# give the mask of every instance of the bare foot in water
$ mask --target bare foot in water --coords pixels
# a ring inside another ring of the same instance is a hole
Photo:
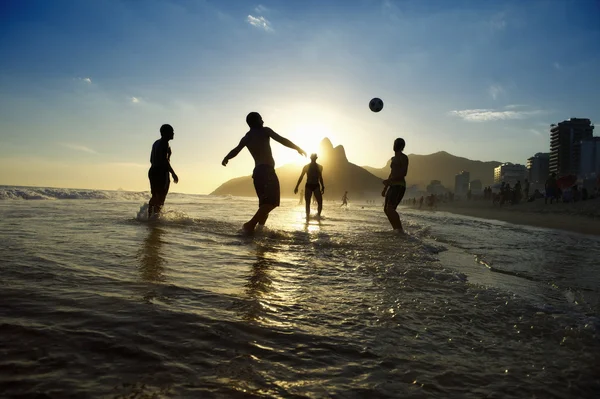
[[[254,231],[255,225],[249,222],[246,223],[242,226],[244,232],[249,233],[253,233]]]

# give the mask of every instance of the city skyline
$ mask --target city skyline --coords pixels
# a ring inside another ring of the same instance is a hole
[[[389,158],[394,137],[405,137],[407,154],[430,154],[441,151],[470,159],[524,164],[536,152],[549,152],[550,125],[573,117],[600,121],[600,25],[600,5],[596,2],[507,1],[503,2],[379,1],[375,0],[289,3],[278,1],[247,3],[180,0],[136,3],[114,0],[95,3],[59,0],[50,4],[38,0],[3,4],[0,47],[5,57],[0,69],[0,165],[5,172],[0,177],[0,184],[136,190],[147,190],[148,153],[162,123],[174,125],[173,166],[182,180],[172,191],[206,194],[233,177],[248,175],[254,164],[245,152],[223,169],[219,162],[246,132],[245,115],[251,111],[261,112],[266,125],[312,152],[324,136],[344,147],[351,163],[381,167]],[[307,161],[289,149],[273,146],[277,166]],[[380,113],[369,112],[368,103],[372,97],[381,97],[386,105]]]

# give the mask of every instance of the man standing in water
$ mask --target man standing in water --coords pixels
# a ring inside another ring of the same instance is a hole
[[[408,158],[403,152],[405,145],[405,141],[401,138],[397,138],[394,142],[393,148],[395,155],[391,160],[391,171],[388,179],[383,181],[384,187],[382,194],[385,198],[384,211],[394,230],[400,233],[404,233],[399,215],[396,210],[402,199],[406,190],[406,183],[405,178],[408,168]]]
[[[164,204],[170,185],[170,178],[169,174],[172,174],[174,183],[178,183],[178,177],[170,165],[171,149],[168,142],[174,138],[174,130],[172,126],[168,124],[163,124],[160,129],[161,139],[155,141],[153,145],[150,158],[151,166],[148,173],[152,196],[149,202],[148,213],[148,218],[152,217],[154,214],[158,214]]]
[[[345,191],[345,192],[342,199],[342,203],[340,207],[345,206],[349,205],[348,204],[348,191]]]
[[[280,204],[280,190],[279,181],[274,169],[275,163],[271,152],[270,141],[271,138],[283,145],[296,150],[300,154],[306,156],[306,153],[299,147],[287,139],[279,135],[269,128],[263,126],[264,123],[260,114],[256,112],[251,112],[246,116],[246,121],[250,129],[235,148],[229,152],[222,162],[223,167],[227,165],[228,161],[238,155],[243,148],[247,147],[255,162],[255,167],[252,175],[255,189],[259,200],[259,208],[253,217],[246,223],[242,226],[245,232],[253,232],[257,224],[264,226],[270,212]]]
[[[307,181],[305,185],[305,191],[306,219],[309,220],[310,210],[310,203],[313,192],[317,202],[318,208],[318,216],[321,217],[322,207],[322,195],[325,189],[322,174],[323,167],[316,163],[317,154],[313,153],[311,156],[311,163],[305,165],[294,190],[294,194],[297,194],[299,186],[305,174],[307,175]]]

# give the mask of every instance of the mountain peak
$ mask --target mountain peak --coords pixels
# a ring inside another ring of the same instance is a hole
[[[333,146],[329,138],[326,137],[322,139],[319,146],[322,151],[327,152],[332,150],[333,148]]]

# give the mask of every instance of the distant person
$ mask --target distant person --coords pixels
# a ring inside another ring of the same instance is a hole
[[[525,179],[523,187],[524,191],[525,200],[528,201],[529,197],[530,184],[528,180],[529,179]]]
[[[580,201],[581,199],[581,194],[582,194],[580,190],[578,190],[578,186],[576,185],[575,184],[572,188],[572,193],[573,201],[576,202]]]
[[[345,191],[345,192],[342,198],[342,203],[340,207],[349,205],[348,204],[348,199],[349,201],[348,195],[348,191]]]
[[[317,158],[317,154],[314,153],[310,155],[311,162],[303,167],[302,171],[293,193],[297,194],[299,186],[305,174],[307,175],[307,179],[304,192],[305,192],[306,220],[308,220],[310,213],[310,202],[313,195],[317,202],[318,210],[318,216],[321,217],[322,207],[322,195],[324,192],[325,188],[322,176],[323,167],[319,164],[316,163]]]
[[[422,207],[424,200],[424,196],[421,196],[419,200],[419,209],[422,209]]]
[[[558,187],[556,179],[556,173],[552,173],[545,183],[545,201],[546,205],[549,197],[551,205],[556,198],[558,203]]]
[[[385,198],[384,211],[393,229],[400,233],[404,233],[399,214],[396,210],[403,198],[406,191],[406,183],[405,178],[407,174],[409,159],[403,152],[405,146],[405,142],[403,138],[398,138],[394,141],[393,148],[395,155],[392,157],[390,166],[391,170],[388,179],[383,181],[384,187],[382,194]]]
[[[299,197],[299,203],[297,204],[302,205],[304,201],[304,190],[301,190]]]
[[[520,180],[518,180],[514,188],[514,203],[519,203],[521,199],[522,193],[521,185]]]
[[[251,112],[246,116],[246,121],[250,129],[235,148],[229,152],[222,162],[223,167],[227,165],[228,161],[238,155],[243,148],[247,147],[255,162],[255,167],[252,175],[255,189],[259,200],[259,208],[253,217],[246,223],[242,226],[245,232],[253,232],[257,224],[264,226],[270,212],[280,204],[280,190],[279,181],[274,169],[275,163],[272,154],[270,143],[271,138],[283,145],[296,150],[300,154],[306,156],[306,153],[299,147],[287,139],[279,135],[269,128],[263,126],[264,123],[260,114],[256,112]]]
[[[163,207],[170,185],[170,173],[173,177],[174,183],[178,183],[178,177],[170,165],[170,159],[172,152],[168,142],[174,138],[174,129],[170,124],[165,124],[160,127],[161,138],[155,141],[153,144],[150,157],[151,166],[148,173],[151,190],[151,197],[148,208],[148,216],[149,220],[153,215],[158,215]]]

